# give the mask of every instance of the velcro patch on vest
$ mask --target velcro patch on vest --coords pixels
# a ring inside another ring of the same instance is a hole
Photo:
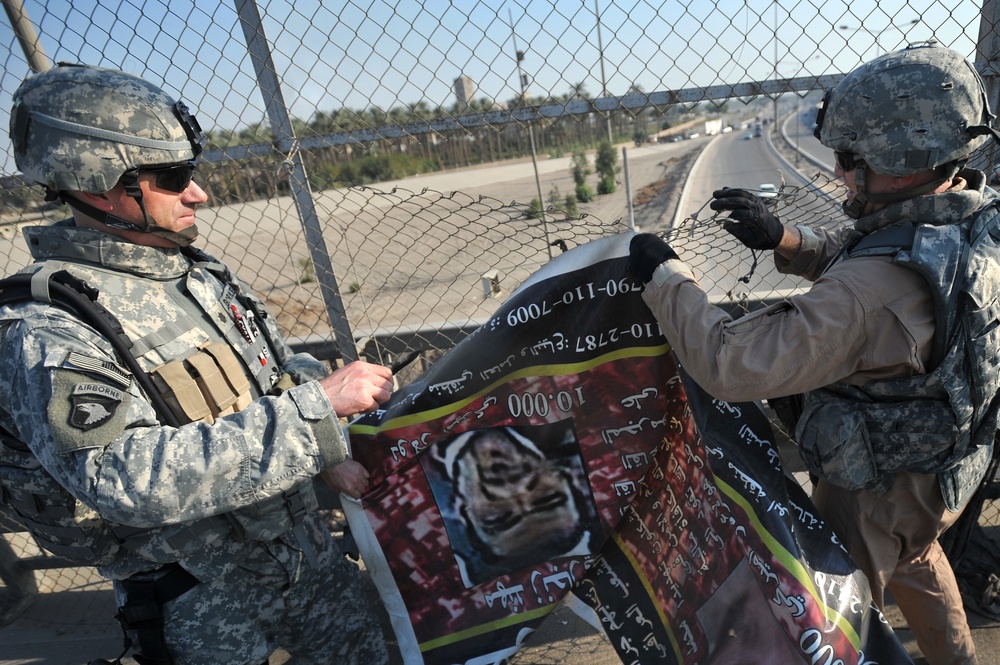
[[[111,380],[125,388],[130,386],[132,374],[127,369],[112,361],[92,358],[76,352],[70,352],[65,362],[67,367],[90,374],[100,376]]]
[[[117,409],[122,403],[124,396],[124,392],[106,385],[91,383],[81,383],[74,386],[70,397],[71,407],[69,417],[69,423],[72,427],[85,431],[99,427],[112,419]]]

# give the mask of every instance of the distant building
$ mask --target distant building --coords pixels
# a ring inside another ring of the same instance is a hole
[[[457,100],[460,104],[464,104],[468,105],[473,99],[475,92],[475,85],[471,78],[463,75],[454,80],[454,90]]]

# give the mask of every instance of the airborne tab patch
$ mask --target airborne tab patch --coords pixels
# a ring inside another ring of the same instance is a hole
[[[70,352],[66,360],[66,366],[93,375],[97,375],[111,380],[127,389],[131,383],[131,373],[125,368],[112,361],[92,358],[76,352]]]
[[[102,425],[110,420],[114,415],[123,398],[123,392],[107,385],[91,383],[82,383],[75,385],[70,396],[71,406],[69,418],[69,424],[73,427],[84,431],[88,431]]]

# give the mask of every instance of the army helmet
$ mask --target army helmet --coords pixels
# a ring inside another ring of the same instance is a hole
[[[92,66],[61,63],[54,67],[25,79],[15,92],[10,124],[10,132],[16,165],[28,183],[41,185],[54,192],[73,191],[100,193],[113,188],[124,173],[144,167],[196,161],[204,146],[204,137],[197,122],[182,102],[173,99],[159,87],[125,72]]]
[[[882,55],[856,68],[828,92],[817,119],[816,137],[826,146],[834,150],[852,153],[877,172],[889,175],[906,176],[964,160],[987,139],[993,119],[982,80],[970,62],[956,51],[933,44],[922,44]]]

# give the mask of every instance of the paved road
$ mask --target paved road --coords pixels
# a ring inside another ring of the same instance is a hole
[[[729,234],[721,229],[723,215],[717,215],[706,206],[712,199],[712,192],[725,187],[741,188],[760,193],[761,185],[770,184],[782,190],[771,200],[779,216],[796,204],[794,193],[786,193],[786,189],[813,196],[797,188],[807,182],[796,173],[787,171],[764,137],[744,138],[744,131],[720,135],[702,152],[688,180],[678,213],[687,217],[673,246],[698,274],[699,282],[712,298],[718,301],[750,299],[763,300],[791,292],[803,286],[803,280],[777,273],[769,256],[755,255]]]

